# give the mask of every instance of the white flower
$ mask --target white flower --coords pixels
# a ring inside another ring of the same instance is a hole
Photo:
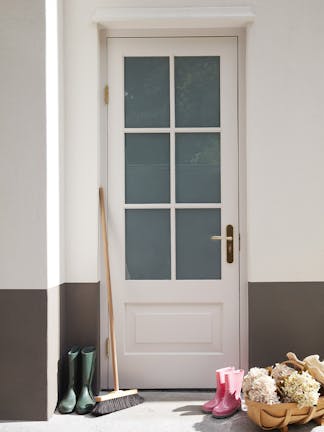
[[[268,371],[267,370],[263,368],[254,367],[250,369],[248,373],[244,378],[243,383],[243,392],[248,391],[252,386],[253,381],[261,376],[268,375]],[[246,387],[246,391],[245,389]]]
[[[274,404],[279,403],[279,399],[276,390],[276,384],[274,379],[268,375],[268,370],[261,368],[251,368],[248,374],[244,377],[243,384],[243,390],[245,397],[253,401],[269,404]]]
[[[300,374],[296,371],[289,376],[284,378],[282,389],[284,393],[284,402],[293,402],[297,403],[299,408],[308,407],[316,406],[320,395],[319,394],[320,384],[307,372],[303,372]]]
[[[277,385],[279,381],[283,380],[283,378],[288,376],[292,374],[292,373],[296,371],[292,368],[287,366],[288,365],[276,363],[271,373],[271,375],[275,380]]]

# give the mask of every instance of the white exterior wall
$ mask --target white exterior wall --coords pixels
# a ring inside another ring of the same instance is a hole
[[[54,413],[57,404],[58,378],[58,364],[60,357],[60,284],[64,282],[64,225],[63,214],[64,192],[63,188],[64,160],[63,122],[62,124],[63,105],[58,102],[63,101],[62,82],[62,51],[63,31],[62,0],[45,0],[46,12],[46,134],[47,164],[46,169],[47,227],[47,338],[47,413],[48,419]]]
[[[247,51],[247,115],[248,201],[249,277],[249,281],[324,281],[324,202],[322,198],[324,181],[324,38],[324,2],[320,0],[257,0],[256,21],[248,32]]]
[[[99,104],[98,81],[99,77],[98,34],[96,25],[91,22],[93,5],[89,2],[73,0],[64,2],[64,78],[65,144],[65,258],[66,282],[93,282],[98,280],[98,184],[99,172],[98,168],[99,148]]]
[[[322,46],[324,38],[324,4],[322,0],[291,0],[219,1],[177,0],[176,5],[174,1],[130,0],[67,0],[64,4],[65,55],[64,59],[65,89],[65,125],[66,177],[65,181],[66,261],[66,280],[76,282],[98,281],[98,237],[97,190],[99,183],[99,99],[102,95],[99,86],[99,47],[97,27],[90,21],[96,7],[113,6],[146,7],[250,5],[255,3],[256,19],[247,32],[247,147],[248,277],[248,281],[314,281],[324,280],[324,201],[321,196],[324,174],[323,162],[324,158],[324,51]]]
[[[58,36],[56,15],[57,1],[47,1],[49,20],[45,21],[45,0],[34,0],[27,3],[21,0],[2,0],[0,7],[1,20],[0,33],[0,56],[1,60],[0,77],[1,94],[0,103],[0,268],[1,279],[0,289],[46,289],[64,283],[63,262],[63,220],[60,215],[63,192],[60,176],[63,172],[63,140],[60,136],[59,123],[58,94],[59,84],[58,75]],[[46,59],[46,50],[49,54]]]
[[[0,29],[0,57],[1,61],[0,74],[0,241],[0,289],[45,289],[47,285],[46,258],[46,126],[45,93],[45,5],[43,0],[24,2],[20,0],[1,0],[0,5],[1,24]]]
[[[47,341],[40,338],[34,355],[42,355],[44,351],[43,344],[47,342],[47,384],[43,395],[37,386],[37,397],[47,403],[47,413],[42,413],[43,406],[34,408],[40,410],[36,418],[42,415],[49,417],[54,411],[57,403],[57,368],[60,344],[59,285],[63,280],[61,260],[63,255],[62,242],[62,227],[60,219],[60,161],[61,163],[58,99],[58,36],[56,14],[57,1],[49,0],[45,9],[45,0],[0,0],[0,196],[0,290],[34,290],[30,298],[44,297],[43,291],[47,290],[47,298],[46,311],[40,309],[33,319],[39,319],[39,328],[47,328]],[[25,374],[39,376],[40,381],[45,380],[42,371],[27,370],[23,363],[17,373],[16,380],[23,383]],[[19,320],[12,334],[12,346],[17,345],[26,331],[25,339],[33,337],[23,328],[19,327]],[[15,307],[14,294],[18,291],[12,291],[13,296],[8,296],[6,306],[13,316],[18,313]],[[33,313],[28,304],[24,304],[26,317]],[[17,407],[21,405],[21,395],[17,395]],[[26,356],[29,365],[31,353],[27,351]],[[17,418],[21,419],[21,411],[17,409]],[[42,320],[46,316],[47,322]]]
[[[63,28],[63,0],[44,0],[46,7],[46,157],[47,161],[46,176],[47,218],[47,282],[48,288],[55,287],[65,282],[65,276],[64,267],[65,263],[64,238],[64,98],[63,85],[64,81],[63,72],[63,39],[64,35]]]
[[[60,117],[59,100],[60,93],[59,78],[59,37],[58,33],[59,25],[59,15],[58,0],[46,0],[46,92],[46,142],[47,154],[46,183],[47,189],[46,193],[47,199],[47,284],[49,288],[57,286],[64,281],[62,276],[61,267],[61,256],[65,253],[62,249],[61,226],[61,202],[62,200],[60,196],[63,192],[60,187],[60,164],[62,160],[61,155],[63,148],[60,148],[60,125],[59,121]]]

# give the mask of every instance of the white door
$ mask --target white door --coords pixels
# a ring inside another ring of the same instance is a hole
[[[220,37],[178,38],[108,38],[108,79],[110,94],[108,110],[108,226],[110,246],[112,288],[115,312],[119,374],[122,388],[206,388],[214,386],[214,370],[227,365],[239,366],[239,273],[237,89],[237,41],[235,37]]]

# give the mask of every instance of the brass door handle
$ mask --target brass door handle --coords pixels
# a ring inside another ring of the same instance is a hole
[[[233,241],[233,237],[231,236],[225,237],[227,236],[218,236],[214,235],[209,238],[212,240],[222,240]]]
[[[226,236],[216,235],[211,236],[210,239],[213,240],[226,240],[226,259],[227,263],[233,263],[234,259],[234,232],[233,225],[227,225],[226,228]]]

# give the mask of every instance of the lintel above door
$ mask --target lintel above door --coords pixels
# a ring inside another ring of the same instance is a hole
[[[255,13],[252,6],[218,6],[216,7],[157,7],[151,8],[131,7],[121,8],[115,7],[97,8],[92,18],[93,22],[98,24],[107,29],[121,29],[178,28],[216,28],[245,27],[254,21],[255,17]]]

